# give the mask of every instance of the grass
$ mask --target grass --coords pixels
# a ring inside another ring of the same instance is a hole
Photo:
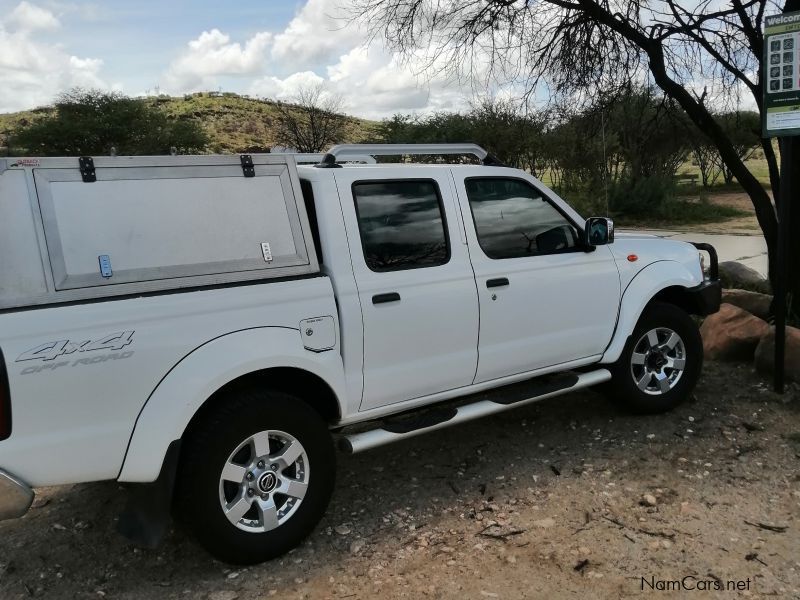
[[[660,228],[693,224],[714,223],[748,215],[749,213],[733,207],[720,205],[709,202],[677,199],[668,202],[652,217],[644,218],[640,216],[630,216],[622,214],[615,217],[622,227],[651,227]]]
[[[763,150],[757,149],[751,157],[746,160],[745,164],[750,171],[766,189],[771,189],[768,165],[764,155]],[[726,184],[721,176],[713,184],[710,189],[717,191],[741,191],[741,187],[735,180],[730,184]],[[700,180],[700,171],[697,165],[693,164],[690,159],[685,162],[678,170],[678,175],[697,175],[698,183]],[[777,141],[774,141],[773,145],[778,161],[780,156]]]
[[[709,223],[717,223],[736,218],[748,216],[748,212],[733,207],[721,205],[706,201],[697,201],[682,199],[675,199],[669,201],[646,215],[639,214],[635,215],[611,210],[609,215],[618,227],[631,228],[646,228],[665,229],[690,225]],[[570,200],[568,194],[564,197],[574,208],[583,214],[606,214],[604,207],[587,205],[579,200],[574,202]]]

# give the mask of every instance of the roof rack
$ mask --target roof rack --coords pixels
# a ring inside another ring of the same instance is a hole
[[[410,155],[462,155],[466,154],[473,155],[485,165],[503,166],[499,160],[477,144],[471,143],[430,143],[426,144],[343,144],[332,147],[316,166],[322,168],[333,168],[338,167],[337,160],[346,159],[352,160],[352,156],[356,155],[361,156],[366,155],[375,156]]]
[[[288,154],[294,157],[296,164],[316,164],[321,162],[326,155],[322,153],[298,153],[276,152],[272,154],[284,155]],[[368,154],[353,154],[346,157],[346,162],[361,162],[369,164],[376,164],[376,159]]]

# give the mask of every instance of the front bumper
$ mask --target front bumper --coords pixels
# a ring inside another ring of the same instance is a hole
[[[715,281],[706,281],[695,287],[686,290],[692,305],[692,313],[701,316],[706,316],[715,313],[719,310],[721,302],[721,283],[717,280]]]
[[[32,504],[34,497],[34,493],[31,488],[15,476],[0,469],[0,521],[17,518],[26,514]]]
[[[691,243],[700,251],[704,251],[709,254],[710,262],[708,274],[709,278],[701,284],[693,288],[687,289],[693,308],[693,314],[701,316],[706,316],[715,313],[719,310],[721,302],[721,285],[719,280],[718,257],[716,250],[712,245],[705,243]]]

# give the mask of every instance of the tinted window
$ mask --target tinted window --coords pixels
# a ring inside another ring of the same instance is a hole
[[[578,234],[574,226],[534,188],[523,181],[498,178],[470,178],[465,183],[480,245],[488,257],[496,259],[520,257],[568,251],[578,245]]]
[[[384,181],[355,183],[353,190],[363,250],[367,264],[373,271],[386,271],[434,266],[446,263],[449,258],[449,250],[440,200],[437,187],[433,181]]]
[[[309,180],[300,179],[301,189],[314,243],[318,262],[321,266],[323,263],[323,259],[319,231],[315,204],[312,184]]]

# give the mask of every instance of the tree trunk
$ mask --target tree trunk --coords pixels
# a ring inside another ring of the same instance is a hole
[[[675,99],[699,129],[707,135],[719,150],[720,155],[724,163],[737,179],[753,203],[757,219],[764,235],[768,251],[768,264],[770,280],[773,281],[777,273],[777,217],[770,196],[752,173],[747,169],[722,129],[705,107],[696,101],[684,87],[669,77],[666,71],[662,47],[659,45],[646,48],[650,62],[650,70],[657,84],[667,95]]]

